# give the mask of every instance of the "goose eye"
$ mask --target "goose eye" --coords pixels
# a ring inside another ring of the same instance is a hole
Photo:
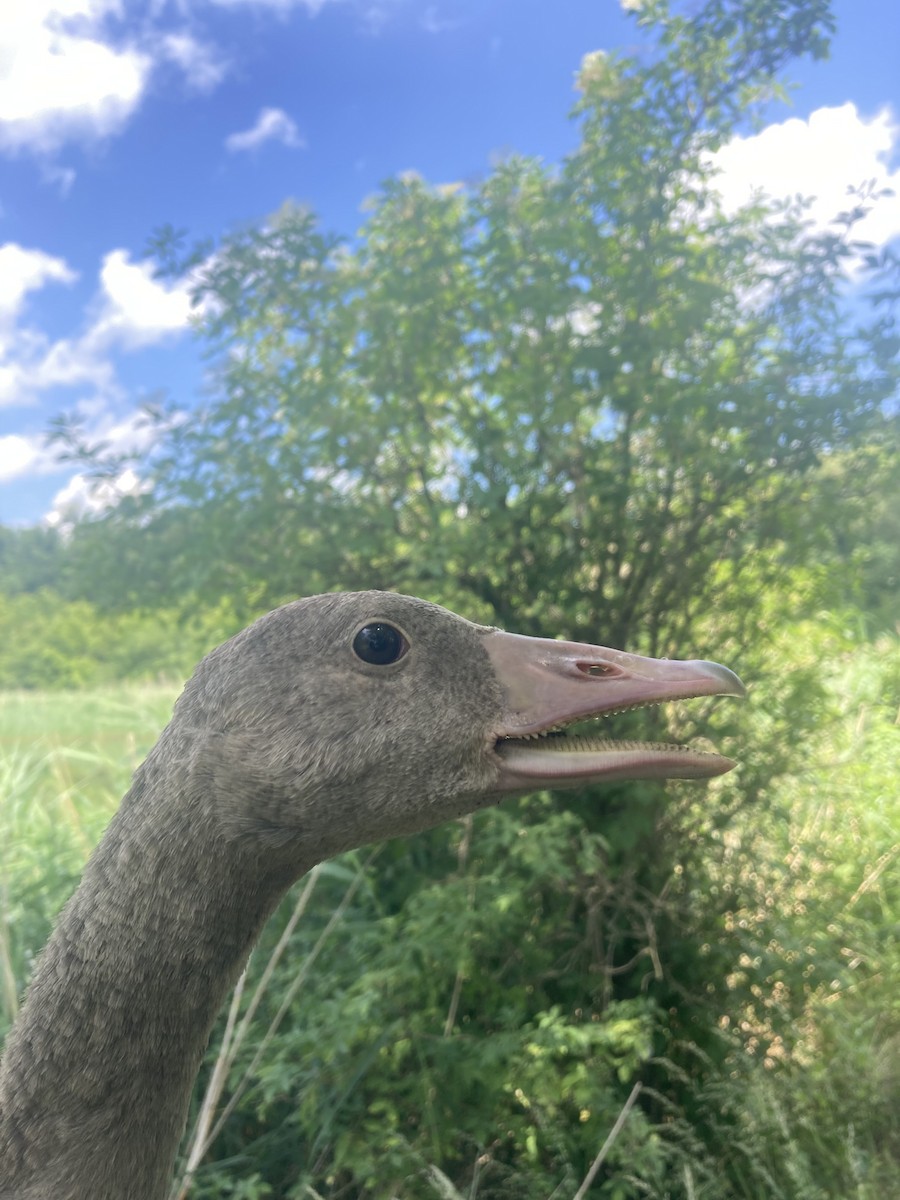
[[[376,665],[389,665],[403,657],[409,647],[404,635],[392,625],[382,622],[372,622],[362,627],[355,636],[352,649],[363,662]]]

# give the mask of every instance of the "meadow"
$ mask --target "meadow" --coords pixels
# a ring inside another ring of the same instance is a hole
[[[76,883],[82,867],[129,784],[129,780],[166,721],[179,687],[173,684],[126,684],[74,691],[0,691],[0,970],[2,974],[2,1024],[8,1025],[17,1010],[17,998],[35,952],[47,936],[53,917]]]

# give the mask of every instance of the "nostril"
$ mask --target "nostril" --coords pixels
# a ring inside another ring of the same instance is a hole
[[[612,665],[601,663],[577,663],[578,669],[588,676],[595,677],[601,677],[611,675],[616,673],[615,669]]]

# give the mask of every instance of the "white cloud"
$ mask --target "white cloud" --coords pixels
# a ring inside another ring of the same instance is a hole
[[[152,64],[150,57],[131,44],[114,45],[104,38],[105,20],[118,12],[117,0],[27,0],[5,4],[0,30],[0,148],[12,151],[25,149],[45,153],[53,150],[72,136],[103,137],[115,132],[125,123],[142,98]]]
[[[295,8],[304,8],[312,15],[316,15],[330,0],[210,0],[216,7],[227,8],[251,8],[266,9],[282,13],[287,12]]]
[[[44,518],[47,524],[66,530],[80,517],[89,513],[98,513],[117,504],[126,495],[137,495],[146,490],[148,485],[131,467],[126,467],[116,477],[97,479],[78,472],[56,493]],[[157,435],[156,429],[143,419],[141,414],[133,411],[119,420],[102,402],[91,401],[80,404],[76,408],[86,440],[93,443],[102,441],[112,454],[130,455],[147,451]],[[54,469],[59,469],[59,462],[55,460]],[[50,448],[48,456],[55,452]]]
[[[99,290],[90,307],[91,319],[82,333],[52,341],[38,329],[15,324],[14,317],[25,291],[53,278],[68,281],[73,277],[64,263],[40,252],[7,246],[0,249],[0,319],[5,301],[11,316],[5,338],[0,325],[0,405],[27,404],[37,395],[55,387],[89,386],[94,393],[111,394],[117,390],[113,352],[139,349],[186,330],[190,322],[191,308],[188,283],[168,285],[154,279],[149,263],[132,263],[126,251],[117,249],[105,255],[99,274]],[[11,267],[8,280],[3,276],[4,252]],[[4,283],[9,287],[5,297],[2,289]]]
[[[14,434],[0,437],[0,483],[4,483],[25,475],[46,474],[58,469],[58,464],[52,451],[47,449],[42,436],[25,436]]]
[[[306,145],[294,121],[283,110],[276,108],[265,108],[260,111],[255,124],[251,129],[229,135],[226,139],[225,146],[231,152],[240,152],[254,150],[267,141],[275,140],[293,148],[301,148]]]
[[[134,348],[158,341],[168,334],[180,332],[188,326],[191,313],[189,286],[184,283],[167,285],[153,278],[152,264],[145,262],[132,264],[127,251],[118,249],[110,252],[104,258],[100,273],[101,296],[98,316],[83,340],[85,344],[95,348],[116,344],[125,348]]]
[[[179,32],[163,35],[160,45],[162,55],[176,64],[183,72],[187,82],[192,90],[203,93],[211,91],[222,81],[228,70],[228,63],[218,55],[211,45],[201,42],[189,32],[183,30]]]
[[[14,242],[0,246],[0,405],[26,403],[35,390],[59,380],[65,382],[73,370],[63,343],[52,346],[40,331],[20,323],[21,310],[28,293],[39,289],[49,282],[73,283],[76,275],[63,260],[38,250],[24,248]]]
[[[2,326],[16,318],[27,293],[41,288],[48,282],[72,283],[77,277],[63,260],[39,250],[26,249],[16,243],[11,242],[0,246],[0,339],[2,338]],[[0,340],[0,353],[4,343]]]
[[[115,377],[113,365],[107,360],[100,358],[85,345],[83,339],[62,339],[53,343],[36,330],[24,330],[17,334],[15,349],[0,360],[0,405],[29,405],[37,395],[52,388],[90,385],[92,389],[106,392],[113,388]]]
[[[815,197],[807,215],[816,230],[825,230],[838,214],[853,207],[855,202],[846,189],[872,181],[875,190],[890,189],[900,193],[900,169],[890,170],[890,156],[897,145],[899,130],[887,108],[868,119],[862,117],[853,103],[847,103],[839,107],[816,109],[806,121],[796,118],[769,126],[754,136],[734,138],[713,157],[721,173],[715,182],[727,211],[733,211],[751,199],[755,192],[762,191],[775,198],[795,196]],[[856,225],[853,236],[882,246],[900,233],[900,194],[873,200],[869,214]]]
[[[123,0],[0,0],[0,150],[9,153],[28,151],[46,158],[70,140],[98,140],[121,131],[145,97],[154,72],[164,61],[174,64],[184,75],[190,90],[208,93],[220,83],[229,68],[214,47],[184,28],[161,30],[159,18],[165,6],[152,9],[148,20],[132,21],[128,34],[120,32],[125,20],[133,14]],[[60,167],[54,179],[67,191],[75,174]]]
[[[48,525],[65,530],[70,529],[76,520],[88,513],[96,514],[114,506],[126,495],[137,495],[146,490],[146,485],[132,469],[128,468],[115,478],[99,480],[90,478],[80,473],[74,475],[64,487],[57,492],[44,519]]]

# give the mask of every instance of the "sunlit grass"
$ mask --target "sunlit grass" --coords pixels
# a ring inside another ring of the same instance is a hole
[[[134,772],[169,716],[177,689],[171,685],[123,686],[73,692],[0,692],[0,1032],[10,1023],[17,1009],[17,997],[29,974],[34,954],[45,940],[55,915],[74,885],[85,862],[126,789]]]
[[[34,745],[50,749],[63,745],[114,751],[120,748],[125,752],[137,746],[144,752],[155,739],[161,727],[168,719],[179,690],[178,684],[125,684],[73,691],[0,691],[0,745],[4,750],[12,744]]]

